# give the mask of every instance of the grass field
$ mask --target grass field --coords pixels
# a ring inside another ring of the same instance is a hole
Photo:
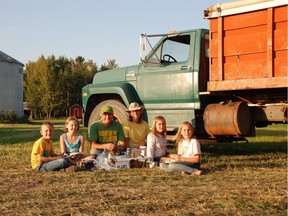
[[[34,122],[30,124],[0,124],[0,215],[136,215],[244,215],[287,215],[287,125],[274,125],[267,128],[257,129],[257,137],[248,138],[249,143],[201,143],[203,155],[202,168],[206,174],[201,176],[187,176],[183,177],[178,173],[173,174],[165,173],[157,168],[130,169],[113,171],[79,172],[70,173],[60,172],[36,173],[31,171],[30,156],[33,144],[40,136],[39,132],[40,122]],[[62,132],[64,121],[54,121],[57,130],[53,139],[55,150],[59,152],[59,137]],[[80,131],[87,136],[87,131],[84,127]],[[87,143],[85,151],[89,151]]]

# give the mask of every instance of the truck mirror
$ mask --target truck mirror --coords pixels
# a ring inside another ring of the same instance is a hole
[[[141,34],[140,41],[140,59],[142,62],[146,62],[147,48],[147,38],[146,34]]]

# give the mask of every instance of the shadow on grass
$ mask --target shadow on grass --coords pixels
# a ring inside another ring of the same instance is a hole
[[[10,145],[23,143],[28,142],[33,142],[33,143],[41,137],[40,131],[40,127],[32,128],[28,128],[25,127],[21,128],[4,128],[0,130],[0,145]],[[56,128],[55,131],[54,135],[52,139],[52,142],[56,142],[60,140],[59,139],[60,135],[64,132],[62,131],[64,130]]]
[[[64,126],[65,122],[65,119],[53,120],[46,119],[48,120],[42,119],[44,120],[38,120],[30,121],[29,124],[32,125],[39,125],[39,128],[43,122],[51,122],[56,126]]]
[[[40,132],[40,126],[42,122],[39,123],[35,122],[33,124],[37,126],[33,127],[22,126],[13,127],[0,128],[0,145],[9,145],[18,144],[26,142],[33,142],[33,143],[41,137]],[[64,133],[64,125],[63,121],[59,121],[57,124],[61,125],[59,126],[55,126],[55,130],[54,135],[52,139],[53,142],[57,142],[59,141],[60,135]],[[88,135],[87,128],[80,127],[79,134],[83,135],[87,138]]]
[[[281,163],[273,162],[259,163],[259,161],[249,162],[245,161],[242,163],[228,162],[220,164],[216,163],[207,165],[206,163],[202,164],[201,169],[202,170],[204,171],[204,174],[219,172],[236,171],[238,170],[249,169],[250,171],[256,169],[264,169],[267,171],[266,169],[273,169],[277,168],[281,169],[285,168],[285,165]]]
[[[276,141],[272,143],[262,142],[253,143],[255,142],[245,143],[202,143],[201,148],[202,152],[209,154],[213,156],[220,155],[249,155],[253,154],[272,153],[287,153],[287,143],[283,142],[278,142]]]
[[[272,143],[263,142],[239,143],[205,143],[201,144],[201,149],[203,154],[202,161],[202,168],[204,168],[204,173],[211,173],[219,171],[232,171],[244,169],[257,169],[261,168],[268,169],[274,169],[276,168],[283,169],[288,166],[286,162],[287,154],[287,144],[284,142],[278,142],[276,141]]]
[[[276,129],[278,130],[274,129],[274,130],[269,129],[271,130],[265,129],[257,129],[256,133],[256,137],[261,136],[283,136],[287,135],[287,130],[281,129]]]

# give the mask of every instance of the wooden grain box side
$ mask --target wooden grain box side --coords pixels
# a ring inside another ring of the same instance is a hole
[[[287,87],[287,46],[287,32],[288,26],[287,21],[288,7],[287,4],[281,6],[252,11],[245,13],[233,14],[226,16],[220,16],[210,19],[210,52],[211,56],[210,63],[210,80],[208,83],[208,91],[230,90],[232,89],[239,90],[253,88],[272,88]]]

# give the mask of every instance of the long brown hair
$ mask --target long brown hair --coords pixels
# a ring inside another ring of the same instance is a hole
[[[165,123],[165,129],[162,135],[165,137],[166,137],[167,130],[166,125],[166,121],[164,117],[162,116],[156,116],[154,119],[151,130],[154,135],[159,135],[158,130],[157,132],[156,125],[157,121],[164,121]]]
[[[143,120],[143,111],[141,111],[141,114],[139,118],[137,123],[141,123]],[[131,115],[131,111],[129,111],[129,116],[128,120],[131,122],[133,122],[132,116]]]

